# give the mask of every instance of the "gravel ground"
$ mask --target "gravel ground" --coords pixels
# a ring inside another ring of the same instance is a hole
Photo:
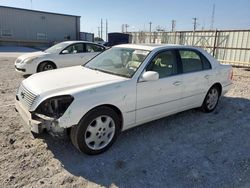
[[[30,134],[23,129],[23,122],[19,115],[14,110],[14,98],[17,87],[24,78],[13,70],[14,55],[6,56],[3,52],[0,56],[0,144],[1,151],[0,160],[0,187],[97,187],[101,186],[110,187],[223,187],[227,188],[234,187],[250,187],[250,85],[250,70],[242,69],[234,69],[234,87],[226,96],[222,97],[216,110],[212,113],[206,114],[194,109],[137,127],[122,134],[110,150],[98,156],[89,156],[79,153],[71,144],[68,138],[57,139],[43,133],[39,138],[33,139]]]

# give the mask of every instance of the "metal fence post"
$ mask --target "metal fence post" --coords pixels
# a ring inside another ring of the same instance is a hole
[[[217,45],[217,42],[218,30],[215,30],[215,35],[213,48],[212,54],[214,58],[215,56],[216,49]]]

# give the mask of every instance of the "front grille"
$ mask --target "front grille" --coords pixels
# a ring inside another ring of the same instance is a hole
[[[31,107],[37,96],[37,95],[30,91],[21,84],[18,90],[18,98],[22,104],[23,104],[29,109]]]

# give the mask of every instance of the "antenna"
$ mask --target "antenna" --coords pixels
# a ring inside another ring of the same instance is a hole
[[[213,7],[212,11],[211,22],[210,29],[212,30],[214,26],[214,22],[215,12],[215,3],[213,3]]]

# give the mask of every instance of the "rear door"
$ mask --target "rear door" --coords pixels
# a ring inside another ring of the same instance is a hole
[[[181,92],[182,82],[182,78],[179,72],[177,61],[176,50],[165,50],[155,55],[155,56],[152,60],[148,65],[145,71],[154,71],[159,73],[159,79],[155,81],[141,82],[137,82],[137,95],[136,118],[136,123],[142,123],[154,119],[165,116],[169,114],[173,113],[179,110],[180,104]]]
[[[181,62],[182,66],[182,78],[183,82],[182,93],[181,108],[186,109],[201,106],[201,105],[208,90],[210,85],[209,80],[212,74],[211,65],[207,59],[197,50],[189,49],[180,49],[179,52],[179,58]]]

